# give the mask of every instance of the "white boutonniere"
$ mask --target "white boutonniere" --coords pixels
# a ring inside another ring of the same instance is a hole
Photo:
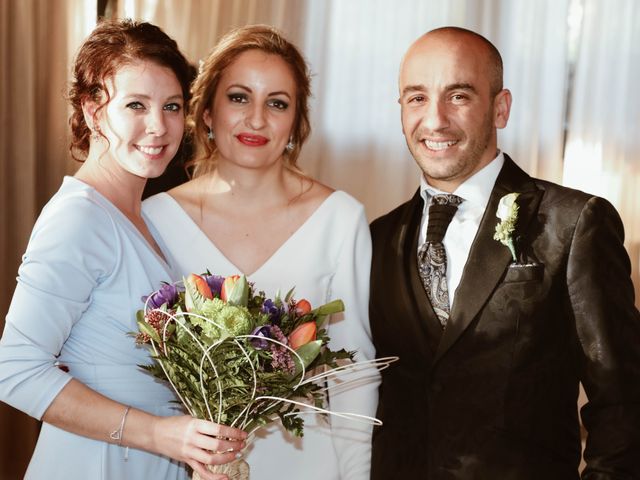
[[[502,221],[496,225],[495,233],[493,238],[509,248],[514,262],[518,261],[517,260],[513,236],[518,216],[519,205],[516,202],[517,197],[521,194],[513,192],[506,195],[501,198],[495,215]]]

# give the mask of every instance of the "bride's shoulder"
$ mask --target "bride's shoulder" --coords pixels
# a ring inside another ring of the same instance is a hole
[[[321,204],[331,197],[331,203],[337,208],[345,211],[346,212],[363,209],[363,205],[355,198],[345,191],[334,189],[317,181],[313,180],[313,184],[309,191],[309,196],[312,202],[319,206]]]
[[[313,178],[296,173],[289,177],[289,184],[288,188],[290,197],[300,204],[320,204],[335,191],[335,190]]]
[[[321,203],[334,193],[335,191],[334,189],[316,180],[311,180],[312,183],[309,189],[310,198],[315,200]]]
[[[201,201],[201,189],[200,185],[201,181],[198,179],[193,179],[189,181],[173,188],[166,192],[176,202],[188,213],[199,209]]]

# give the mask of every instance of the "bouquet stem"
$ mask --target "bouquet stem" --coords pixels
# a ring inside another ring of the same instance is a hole
[[[249,480],[250,469],[248,464],[245,460],[241,458],[226,464],[220,465],[208,465],[207,468],[213,473],[226,474],[229,480]],[[201,478],[195,471],[191,480],[201,480]]]

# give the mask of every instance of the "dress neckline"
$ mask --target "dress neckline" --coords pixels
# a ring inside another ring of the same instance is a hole
[[[201,240],[208,244],[231,268],[232,270],[245,275],[247,278],[256,276],[270,264],[287,246],[295,241],[298,237],[302,236],[304,231],[312,229],[313,225],[321,215],[341,192],[338,189],[327,196],[294,232],[276,249],[271,254],[268,258],[251,273],[244,272],[231,261],[218,247],[215,243],[200,227],[176,199],[166,192],[159,193],[158,196],[165,199],[181,212],[185,220],[197,233]]]
[[[164,256],[158,254],[158,252],[152,247],[144,236],[128,217],[107,198],[91,185],[73,176],[64,176],[64,180],[72,183],[76,183],[80,186],[91,191],[94,195],[100,199],[102,203],[110,209],[117,217],[121,219],[128,229],[131,230],[138,239],[168,273],[172,273],[172,269],[169,264],[165,252],[166,248],[162,249],[162,243],[155,227],[146,220],[143,214],[143,220],[157,243]]]

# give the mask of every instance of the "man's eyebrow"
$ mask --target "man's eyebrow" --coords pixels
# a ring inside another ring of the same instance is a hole
[[[478,93],[476,89],[473,85],[469,83],[462,82],[460,83],[456,83],[449,85],[446,87],[446,91],[460,90],[464,90],[469,91],[474,93]]]
[[[473,93],[477,93],[477,89],[471,84],[466,82],[460,82],[458,83],[454,83],[446,86],[444,90],[448,92],[456,90],[463,90],[468,91]],[[417,92],[424,92],[428,89],[422,84],[416,84],[412,85],[408,85],[404,87],[401,93],[401,98],[410,93]]]
[[[414,85],[409,85],[403,88],[401,93],[401,97],[402,97],[409,93],[416,92],[421,92],[426,91],[426,87],[422,84],[418,84]]]

